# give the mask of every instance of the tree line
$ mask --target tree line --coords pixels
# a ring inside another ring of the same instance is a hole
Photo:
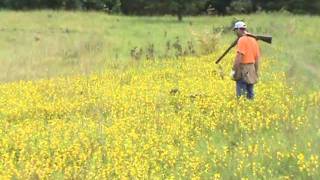
[[[267,0],[269,1],[261,0],[0,0],[0,8],[3,9],[28,10],[35,9],[55,9],[78,10],[101,10],[113,13],[122,13],[128,15],[155,15],[172,14],[177,15],[181,20],[183,15],[216,14],[222,15],[236,13],[250,13],[261,10],[266,11],[271,11],[286,10],[294,13],[315,14],[320,14],[320,0]]]

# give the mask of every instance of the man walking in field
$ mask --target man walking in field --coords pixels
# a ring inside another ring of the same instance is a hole
[[[239,38],[237,43],[236,50],[236,57],[234,62],[232,74],[234,79],[236,82],[236,91],[237,97],[241,96],[246,95],[247,99],[254,99],[254,84],[257,83],[258,77],[259,60],[260,56],[260,51],[258,43],[256,39],[250,35],[247,31],[247,27],[245,23],[241,21],[235,23],[234,27],[234,31]]]

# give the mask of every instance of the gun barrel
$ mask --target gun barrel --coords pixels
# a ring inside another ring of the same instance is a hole
[[[236,39],[229,47],[218,59],[218,61],[217,59],[215,63],[218,64],[229,51],[235,46],[236,46],[238,39]]]

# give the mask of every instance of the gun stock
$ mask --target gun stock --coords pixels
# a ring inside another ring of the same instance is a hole
[[[260,40],[267,43],[271,44],[272,42],[272,36],[266,35],[259,35],[247,34],[248,36],[253,37],[258,40]]]

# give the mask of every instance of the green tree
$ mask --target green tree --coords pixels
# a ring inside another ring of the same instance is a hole
[[[290,0],[288,4],[288,10],[295,13],[301,13],[316,14],[320,14],[320,1],[318,0]]]
[[[145,10],[144,10],[147,4],[147,0],[120,0],[121,2],[121,10],[123,13],[128,15],[133,14],[141,15],[145,13]]]
[[[24,9],[28,7],[31,7],[33,3],[33,1],[27,0],[14,1],[12,0],[3,0],[3,3],[5,7],[12,9]]]
[[[121,1],[119,0],[104,0],[105,8],[106,8],[110,11],[118,13],[122,12],[121,11]]]
[[[227,12],[227,7],[229,7],[232,1],[233,0],[208,0],[207,3],[208,6],[211,5],[211,7],[215,8],[215,10],[216,10],[218,14],[226,14]]]
[[[232,11],[232,12],[239,13],[249,13],[253,11],[253,5],[251,1],[252,0],[236,0],[231,2],[230,7]]]
[[[147,10],[154,13],[165,14],[172,14],[176,15],[179,21],[182,21],[184,15],[194,15],[199,14],[202,12],[200,11],[205,11],[205,7],[207,0],[149,0],[145,8]]]

